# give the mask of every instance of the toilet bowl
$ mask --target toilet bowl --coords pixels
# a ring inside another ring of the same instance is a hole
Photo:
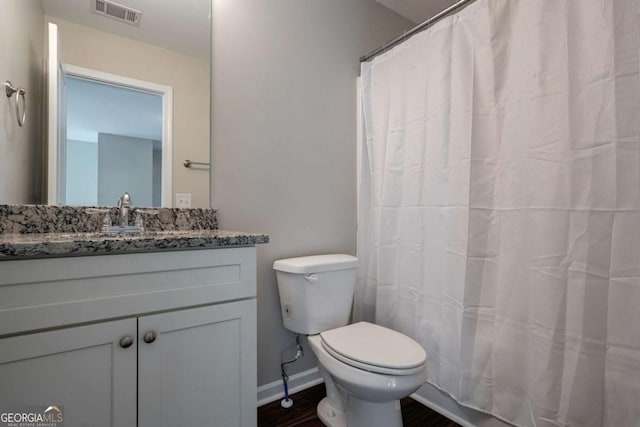
[[[426,357],[421,347],[408,337],[383,327],[364,322],[355,324],[308,337],[309,345],[318,359],[320,371],[327,390],[327,396],[318,407],[318,415],[324,424],[331,427],[402,427],[402,421],[399,400],[416,391],[426,380]],[[349,350],[357,350],[363,340],[377,335],[377,341],[370,341],[368,351],[362,350],[357,354],[349,354]],[[328,337],[333,331],[341,333],[345,341],[323,339],[323,335]],[[347,345],[346,349],[338,347],[334,349],[330,345]],[[366,354],[366,358],[360,357]]]
[[[402,420],[399,400],[416,391],[426,380],[426,354],[420,345],[410,338],[396,331],[367,322],[361,322],[349,325],[358,260],[351,255],[334,254],[292,258],[276,261],[273,267],[276,272],[284,326],[290,331],[307,336],[310,347],[318,359],[318,367],[326,386],[327,395],[318,406],[318,416],[325,425],[332,427],[402,427]]]

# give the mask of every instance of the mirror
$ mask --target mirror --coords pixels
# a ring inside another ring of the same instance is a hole
[[[47,179],[43,186],[49,203],[84,205],[115,205],[118,193],[130,192],[135,206],[209,207],[209,173],[210,19],[211,0],[184,0],[179,2],[150,0],[119,0],[113,4],[103,0],[10,0],[38,3],[46,28],[33,30],[44,34],[48,44],[52,43],[48,22],[57,25],[57,48],[59,70],[64,74],[56,82],[66,90],[55,99],[44,100],[48,116],[55,112],[46,127],[47,140],[57,137],[42,174]],[[176,195],[182,201],[191,199],[190,205],[175,206]],[[52,74],[50,66],[47,72],[49,88]],[[193,163],[189,168],[183,166],[188,159]],[[48,47],[45,43],[43,54],[48,57]]]

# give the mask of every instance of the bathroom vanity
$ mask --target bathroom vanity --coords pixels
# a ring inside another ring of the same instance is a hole
[[[0,398],[3,408],[30,405],[57,405],[63,407],[65,426],[170,426],[185,425],[256,426],[256,244],[268,242],[267,235],[194,229],[149,232],[136,236],[102,236],[98,233],[72,233],[0,234]]]

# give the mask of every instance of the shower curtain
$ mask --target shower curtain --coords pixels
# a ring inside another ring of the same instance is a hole
[[[354,310],[354,318],[374,321],[408,334],[423,345],[428,355],[428,381],[464,404],[521,426],[640,426],[640,0],[479,0],[361,67],[362,136],[358,220],[358,253],[361,263]]]

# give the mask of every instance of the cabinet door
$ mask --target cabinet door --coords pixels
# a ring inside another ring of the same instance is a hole
[[[140,317],[138,321],[139,342],[138,355],[138,418],[140,427],[216,426],[225,427],[252,427],[256,425],[256,303],[254,299],[236,302]],[[148,332],[154,332],[155,339],[147,344],[143,338]]]
[[[130,336],[136,340],[136,318],[122,320],[0,339],[0,401],[3,409],[32,405],[62,405],[65,424],[71,426],[136,426],[136,342],[124,349],[118,344],[123,336]]]

